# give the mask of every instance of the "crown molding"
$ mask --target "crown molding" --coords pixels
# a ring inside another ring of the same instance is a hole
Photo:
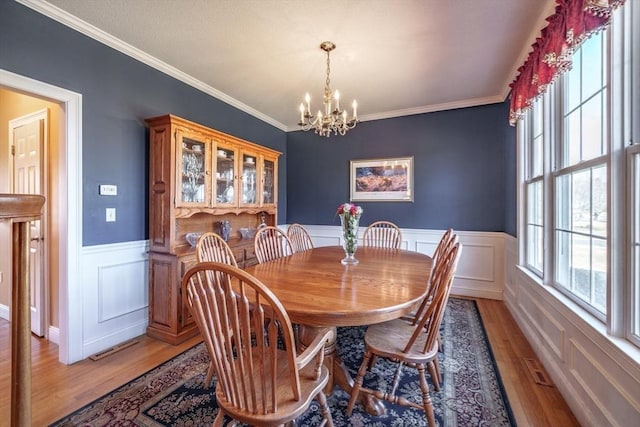
[[[91,38],[124,54],[162,72],[201,91],[265,122],[283,131],[287,131],[287,127],[283,124],[195,78],[123,41],[45,1],[29,0],[15,0],[19,3]]]
[[[501,95],[487,97],[470,99],[447,103],[435,104],[411,108],[361,116],[360,121],[367,121],[385,119],[411,115],[428,113],[448,110],[462,108],[491,104],[503,102],[505,98]]]

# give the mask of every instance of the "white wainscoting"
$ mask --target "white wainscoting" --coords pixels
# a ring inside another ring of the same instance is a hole
[[[505,269],[504,244],[504,233],[456,231],[463,248],[452,290],[452,294],[457,295],[502,300]],[[403,240],[402,245],[404,249],[414,250],[428,255],[432,255],[445,230],[401,229]],[[312,239],[315,246],[342,245],[341,226],[326,226],[304,225]],[[365,227],[360,226],[359,235],[361,237]]]
[[[625,340],[606,336],[605,326],[596,320],[588,321],[589,315],[580,316],[575,313],[585,313],[561,294],[548,286],[542,286],[526,271],[518,267],[518,240],[505,234],[505,253],[507,264],[505,287],[505,302],[542,363],[581,424],[585,426],[623,426],[640,425],[640,351]]]
[[[81,250],[83,300],[81,305],[83,312],[82,352],[84,358],[145,333],[148,321],[148,240],[86,247]]]

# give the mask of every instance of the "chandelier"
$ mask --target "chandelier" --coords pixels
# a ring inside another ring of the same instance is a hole
[[[329,41],[324,41],[319,47],[326,52],[327,56],[326,78],[323,101],[324,109],[324,113],[319,109],[316,116],[311,115],[310,110],[310,97],[308,92],[305,96],[305,103],[301,103],[299,107],[300,115],[300,121],[298,124],[305,131],[313,129],[316,134],[327,137],[338,134],[345,135],[347,131],[354,128],[358,122],[357,115],[357,102],[354,100],[352,104],[353,112],[351,120],[347,121],[347,110],[340,110],[340,95],[338,90],[332,92],[330,88],[330,52],[336,48],[335,44]],[[335,100],[335,106],[332,104]]]

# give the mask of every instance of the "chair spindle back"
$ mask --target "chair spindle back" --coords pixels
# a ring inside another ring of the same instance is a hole
[[[254,237],[254,246],[256,257],[259,263],[263,263],[293,254],[291,242],[285,233],[277,227],[273,226],[264,226],[266,227],[259,228]]]
[[[363,246],[369,246],[398,249],[400,248],[402,240],[402,235],[399,227],[393,223],[388,221],[378,221],[369,225],[365,230],[363,237]]]

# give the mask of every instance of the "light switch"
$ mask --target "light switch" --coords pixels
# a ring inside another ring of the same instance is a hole
[[[115,222],[116,220],[116,208],[106,208],[106,222]]]
[[[117,194],[117,186],[115,185],[100,185],[99,188],[99,194],[102,195],[116,196]]]

